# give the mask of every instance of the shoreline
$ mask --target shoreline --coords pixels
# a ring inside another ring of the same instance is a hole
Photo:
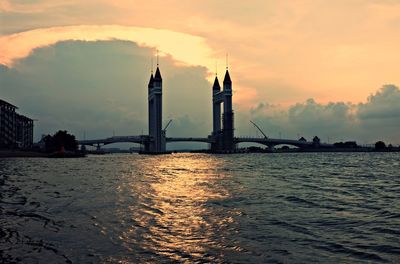
[[[31,151],[10,150],[0,150],[0,158],[19,158],[17,157],[26,158],[44,158],[48,157],[48,153],[44,153]]]
[[[345,153],[387,153],[400,152],[400,149],[386,150],[364,149],[311,149],[307,150],[288,150],[266,151],[237,151],[226,153],[218,153],[210,152],[206,150],[178,151],[169,151],[156,154],[166,154],[166,155],[174,153],[191,153],[214,154],[252,154],[256,153],[265,154],[290,153]],[[51,153],[36,152],[32,151],[8,150],[0,150],[0,158],[54,158]],[[104,154],[119,154],[117,153],[101,153]],[[152,153],[138,153],[141,154],[154,154]],[[98,155],[100,154],[95,154],[87,153],[90,155]],[[77,155],[72,157],[82,157]],[[63,158],[68,158],[67,156]]]
[[[48,153],[31,151],[11,150],[0,150],[0,158],[75,158],[82,157],[82,155],[77,153],[71,154],[73,155],[62,156],[58,157],[56,154],[58,153]]]

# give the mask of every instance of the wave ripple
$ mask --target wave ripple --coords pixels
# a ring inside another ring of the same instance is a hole
[[[56,160],[36,159],[0,159],[0,258],[2,263],[168,263],[309,263],[313,262],[334,263],[398,263],[400,259],[400,185],[398,153],[305,153],[301,154],[262,154],[228,155],[178,154],[162,156],[119,155],[91,156],[85,159]]]

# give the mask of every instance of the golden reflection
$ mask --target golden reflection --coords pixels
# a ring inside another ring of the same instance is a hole
[[[152,158],[149,171],[143,172],[146,176],[144,181],[150,182],[146,192],[141,195],[140,207],[131,208],[133,226],[124,232],[123,237],[132,239],[134,237],[142,248],[159,255],[166,257],[171,260],[181,261],[199,259],[206,259],[213,260],[207,252],[211,249],[218,249],[222,244],[218,242],[223,238],[226,225],[233,221],[232,217],[227,216],[226,211],[222,213],[223,209],[206,203],[217,203],[230,195],[221,183],[224,178],[228,177],[227,173],[219,171],[223,161],[209,155],[176,154],[178,155],[161,156]]]

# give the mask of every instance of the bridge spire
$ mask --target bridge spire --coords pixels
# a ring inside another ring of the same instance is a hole
[[[157,81],[162,81],[161,73],[160,72],[159,67],[157,67],[156,72],[154,76],[154,80]]]
[[[216,75],[213,86],[213,91],[217,91],[217,92],[221,90],[221,87],[219,83],[218,77]]]
[[[154,80],[153,73],[151,73],[150,79],[148,84],[148,88],[150,89],[154,87]]]
[[[157,48],[157,65],[156,72],[154,78],[155,81],[161,82],[162,80],[162,79],[159,67],[159,55],[158,51],[159,52]]]
[[[232,83],[229,72],[227,69],[226,71],[223,83],[226,84],[231,85]]]

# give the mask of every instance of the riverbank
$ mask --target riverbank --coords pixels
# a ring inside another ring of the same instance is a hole
[[[30,151],[11,150],[0,150],[0,158],[7,158],[26,157],[37,157],[44,158],[48,156],[48,155],[49,154],[45,153]]]
[[[81,153],[68,153],[64,154],[54,153],[51,154],[47,153],[30,151],[12,150],[0,150],[0,158],[73,158],[84,157],[85,155]]]

